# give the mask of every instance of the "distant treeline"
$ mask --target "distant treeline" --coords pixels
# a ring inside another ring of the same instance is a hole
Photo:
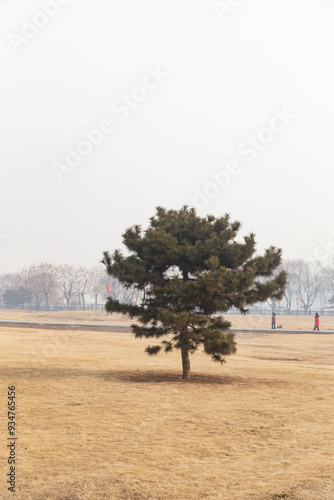
[[[58,266],[50,263],[43,263],[25,268],[19,272],[0,275],[0,303],[2,307],[13,308],[18,308],[22,307],[37,310],[51,310],[59,309],[62,305],[64,309],[96,309],[100,308],[99,303],[105,303],[107,295],[127,303],[136,304],[141,295],[138,290],[125,288],[115,279],[108,276],[103,265],[99,265],[92,268],[87,268],[83,266],[63,265]],[[111,289],[108,294],[108,284]]]
[[[63,265],[59,266],[49,263],[43,263],[26,268],[17,273],[4,274],[0,276],[0,306],[11,308],[18,308],[22,307],[37,310],[53,310],[61,308],[68,309],[100,309],[105,302],[108,295],[122,302],[130,304],[139,304],[141,299],[141,292],[133,288],[128,289],[122,286],[119,281],[108,276],[103,265],[99,265],[92,268],[81,266]],[[334,263],[328,264],[317,262],[308,262],[301,260],[285,260],[279,270],[284,269],[288,275],[288,281],[283,299],[279,302],[274,299],[268,302],[255,305],[252,310],[269,308],[268,311],[278,311],[287,314],[297,311],[310,314],[312,309],[318,309],[331,311],[334,307]]]

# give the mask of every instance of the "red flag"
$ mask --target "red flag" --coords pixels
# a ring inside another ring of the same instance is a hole
[[[111,289],[109,283],[109,281],[107,281],[107,293],[110,294],[111,293]]]

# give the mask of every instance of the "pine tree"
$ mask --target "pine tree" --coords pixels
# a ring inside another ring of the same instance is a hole
[[[211,356],[213,360],[224,363],[224,356],[236,353],[236,344],[233,333],[229,330],[231,324],[222,317],[214,314],[226,312],[233,306],[246,313],[248,305],[274,298],[282,299],[286,282],[286,272],[275,272],[281,262],[281,250],[272,246],[261,256],[255,255],[255,237],[253,233],[243,238],[243,242],[235,241],[241,226],[240,222],[230,222],[230,215],[218,218],[211,215],[204,218],[197,216],[195,209],[185,206],[179,211],[158,207],[145,232],[138,224],[128,228],[123,235],[123,242],[130,254],[126,257],[118,250],[112,254],[104,252],[102,261],[106,266],[108,274],[117,279],[127,288],[134,287],[142,292],[141,305],[124,304],[109,297],[105,306],[108,312],[120,312],[132,318],[138,318],[140,325],[131,325],[135,337],[159,338],[169,336],[159,344],[147,347],[146,352],[151,356],[162,350],[168,352],[176,348],[181,350],[184,380],[190,377],[190,354],[195,352],[202,344],[205,353]]]

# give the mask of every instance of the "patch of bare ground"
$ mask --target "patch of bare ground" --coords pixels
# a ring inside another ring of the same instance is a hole
[[[181,362],[179,352],[149,358],[143,351],[149,341],[136,339],[130,334],[72,331],[68,332],[26,329],[2,329],[0,337],[2,360],[0,371],[0,407],[0,423],[4,437],[6,427],[7,385],[15,385],[17,394],[17,452],[19,459],[17,474],[17,498],[24,500],[65,499],[165,500],[186,499],[271,500],[277,498],[291,498],[299,500],[328,500],[333,498],[334,450],[333,424],[334,336],[272,334],[265,336],[252,333],[237,335],[238,353],[228,358],[225,366],[217,365],[201,352],[192,357],[192,378],[185,383],[181,378]],[[7,451],[4,445],[0,448],[1,471],[0,498],[11,498],[6,489]]]

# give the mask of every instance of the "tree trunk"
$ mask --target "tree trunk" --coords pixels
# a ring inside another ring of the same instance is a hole
[[[187,347],[182,347],[181,350],[182,361],[183,373],[183,379],[189,379],[190,377],[190,360],[189,351]]]

